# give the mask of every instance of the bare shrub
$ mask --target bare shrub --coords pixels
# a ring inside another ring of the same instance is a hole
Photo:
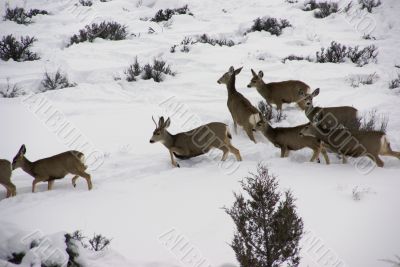
[[[8,20],[16,22],[18,24],[22,24],[26,25],[32,23],[31,17],[38,15],[47,15],[49,14],[46,10],[32,9],[28,11],[25,11],[25,9],[20,7],[10,8],[7,5],[6,10],[4,17],[4,20]]]
[[[3,37],[0,43],[0,58],[5,61],[11,59],[18,61],[31,61],[41,59],[37,54],[30,51],[29,49],[35,41],[38,40],[34,37],[30,37],[28,36],[19,38],[21,39],[18,42],[13,35],[8,35]]]
[[[258,104],[258,108],[265,121],[270,121],[279,122],[286,119],[287,117],[288,116],[284,114],[282,110],[279,110],[273,109],[273,107],[266,102],[264,101],[260,101]]]
[[[7,79],[7,83],[5,87],[0,88],[0,96],[4,98],[13,98],[18,97],[25,94],[17,85],[18,84],[11,85],[9,81],[9,79]]]
[[[222,39],[212,38],[210,37],[206,34],[202,34],[201,36],[197,38],[197,42],[203,43],[207,43],[213,46],[217,45],[222,46],[226,46],[230,47],[235,45],[235,42],[231,40],[225,39],[224,38]]]
[[[122,25],[116,22],[106,22],[104,21],[99,24],[95,23],[90,25],[86,25],[85,28],[80,30],[78,34],[73,35],[70,39],[69,46],[75,44],[88,41],[91,42],[97,38],[100,38],[108,40],[125,40],[128,34],[126,25]]]
[[[288,20],[284,19],[279,20],[275,18],[258,18],[254,20],[253,24],[249,30],[248,29],[247,33],[251,32],[260,31],[265,31],[269,32],[273,35],[280,36],[282,33],[283,28],[292,27]]]
[[[92,6],[93,4],[94,3],[90,0],[79,0],[79,3],[83,6]]]
[[[359,127],[357,128],[358,130],[369,131],[381,131],[385,133],[387,129],[388,123],[389,120],[387,115],[381,115],[377,114],[377,111],[378,110],[374,109],[364,114],[358,118],[359,122]]]
[[[135,59],[135,63],[128,67],[128,68],[125,72],[127,81],[136,81],[140,76],[144,80],[152,79],[156,82],[161,82],[165,79],[165,75],[175,76],[175,72],[172,71],[170,66],[164,60],[160,59],[154,59],[152,64],[145,64],[142,68],[138,62],[137,56]]]
[[[53,75],[52,75],[47,72],[45,72],[44,77],[41,83],[42,86],[41,91],[43,92],[51,90],[56,90],[71,87],[73,87],[77,85],[76,83],[70,83],[66,74],[62,73],[60,70],[56,70],[58,71]]]
[[[282,63],[286,63],[286,61],[303,61],[303,60],[311,62],[314,61],[308,56],[306,57],[302,56],[290,55],[282,59]]]
[[[151,21],[157,22],[168,21],[174,15],[181,14],[185,14],[193,16],[193,15],[190,11],[187,5],[183,6],[184,7],[173,9],[167,9],[163,10],[163,9],[158,10],[154,17],[150,19],[152,20]]]
[[[361,9],[365,9],[370,13],[371,13],[373,9],[381,5],[381,0],[360,0],[358,1],[361,6]]]
[[[344,62],[347,57],[347,47],[338,43],[334,41],[332,41],[329,48],[324,49],[326,48],[321,48],[321,52],[316,52],[316,62],[321,63],[325,63],[329,62],[334,63],[339,63]]]
[[[240,183],[246,194],[234,193],[235,202],[231,208],[225,208],[226,213],[231,217],[236,227],[233,240],[231,246],[241,267],[266,267],[289,266],[298,266],[300,262],[300,258],[299,254],[300,248],[299,242],[303,234],[303,222],[297,213],[296,209],[295,200],[292,194],[289,190],[283,194],[278,191],[278,182],[275,176],[271,175],[266,167],[262,165],[258,165],[256,174],[251,174]]]
[[[318,9],[314,11],[314,17],[317,18],[324,18],[329,16],[330,15],[339,11],[338,4],[334,2],[322,2],[318,3]]]
[[[378,75],[375,73],[371,73],[373,74],[365,75],[358,75],[350,77],[349,80],[351,84],[350,85],[355,88],[360,86],[360,84],[363,85],[369,85],[375,83],[378,78]]]
[[[400,73],[399,75],[398,73],[397,78],[394,79],[389,82],[389,89],[391,89],[400,88]]]
[[[359,46],[355,46],[354,48],[350,47],[348,51],[348,55],[347,55],[353,63],[357,64],[357,66],[361,67],[372,62],[376,63],[378,54],[377,48],[375,45],[371,45],[359,50]]]
[[[326,48],[321,48],[321,52],[316,52],[316,62],[323,63],[331,62],[332,63],[340,63],[344,62],[348,58],[354,63],[361,67],[372,62],[376,63],[378,54],[377,47],[373,45],[368,46],[362,49],[359,48],[359,46],[351,47],[347,47],[339,43],[332,41],[329,47],[325,49]]]
[[[92,250],[97,251],[101,251],[105,249],[106,247],[110,245],[111,241],[112,240],[105,237],[100,234],[94,234],[94,236],[88,241],[90,245]]]

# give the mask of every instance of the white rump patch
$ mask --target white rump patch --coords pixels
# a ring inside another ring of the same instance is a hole
[[[256,113],[258,114],[253,114],[249,117],[249,121],[252,126],[255,127],[257,123],[261,120],[260,118],[260,114]]]

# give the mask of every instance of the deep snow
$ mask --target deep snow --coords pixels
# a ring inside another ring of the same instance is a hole
[[[344,165],[331,154],[332,165],[309,163],[310,150],[292,152],[289,158],[279,159],[279,151],[260,134],[256,136],[259,144],[253,144],[241,129],[233,138],[233,144],[240,149],[244,161],[229,168],[220,165],[220,152],[180,162],[181,169],[171,167],[168,151],[160,144],[149,144],[154,125],[150,116],[171,116],[171,133],[183,131],[210,121],[221,121],[233,126],[226,104],[227,94],[225,87],[215,82],[231,66],[245,66],[237,78],[237,89],[255,104],[262,99],[255,90],[246,88],[251,76],[250,69],[263,70],[265,82],[298,79],[321,91],[314,104],[322,106],[352,105],[363,112],[373,109],[389,116],[388,135],[395,150],[400,150],[400,103],[399,90],[388,90],[388,82],[397,75],[394,65],[400,63],[400,28],[398,0],[387,0],[370,15],[377,24],[372,34],[377,40],[364,40],[355,22],[338,13],[323,19],[314,19],[311,12],[301,11],[300,4],[289,4],[282,0],[221,1],[203,0],[178,1],[146,0],[141,1],[115,0],[103,3],[95,0],[92,7],[73,6],[77,1],[62,0],[52,1],[26,1],[26,8],[41,8],[50,11],[52,15],[34,17],[34,23],[26,26],[7,21],[0,21],[1,34],[28,35],[38,38],[33,48],[41,57],[40,61],[26,62],[0,61],[0,83],[4,85],[7,79],[28,91],[37,92],[44,72],[61,69],[67,73],[71,81],[78,83],[77,87],[12,99],[0,99],[0,118],[1,126],[0,157],[11,160],[21,145],[26,143],[28,159],[33,160],[75,148],[67,145],[71,140],[55,133],[59,122],[43,109],[34,113],[30,99],[46,99],[49,109],[63,115],[65,121],[90,144],[91,151],[104,152],[104,163],[91,172],[95,189],[88,192],[84,179],[78,180],[77,188],[73,188],[69,177],[55,183],[54,190],[47,193],[47,184],[39,184],[35,194],[30,193],[32,178],[18,169],[12,173],[18,196],[5,200],[5,190],[0,187],[0,244],[7,239],[17,240],[16,234],[39,230],[47,235],[80,229],[89,234],[96,232],[113,238],[110,252],[87,261],[89,266],[195,266],[182,260],[159,237],[172,229],[182,234],[211,266],[237,266],[234,253],[228,245],[233,235],[233,223],[221,208],[233,202],[233,191],[240,191],[239,181],[261,161],[268,165],[278,178],[282,189],[290,188],[297,199],[298,209],[310,234],[306,234],[301,266],[335,266],[321,263],[322,251],[330,251],[325,255],[335,255],[346,266],[391,266],[378,259],[388,259],[400,253],[399,207],[400,199],[399,160],[384,157],[385,167],[363,175],[350,164]],[[347,45],[376,45],[379,49],[378,63],[357,67],[352,63],[332,64],[319,64],[302,61],[282,64],[281,59],[291,54],[311,56],[334,40]],[[66,48],[69,37],[89,23],[113,20],[127,25],[130,32],[136,34],[123,41],[107,41],[99,39],[92,43],[83,43]],[[161,83],[142,80],[130,83],[124,81],[124,72],[136,55],[143,64],[158,56],[164,58],[178,74]],[[170,47],[181,42],[184,37],[203,33],[230,38],[241,44],[231,47],[215,47],[205,44],[194,44],[189,53],[169,53]],[[294,27],[286,29],[279,38],[263,31],[242,35],[255,18],[261,16],[287,18]],[[151,17],[161,8],[180,7],[187,3],[194,14],[174,16],[169,27],[140,19]],[[375,84],[352,88],[348,80],[351,75],[375,73],[380,77]],[[283,108],[288,117],[281,125],[296,125],[306,122],[305,115],[292,104]],[[317,253],[307,239],[311,234],[324,248]],[[353,190],[361,192],[358,202],[353,199]],[[12,1],[11,5],[24,6],[24,1]],[[4,15],[5,3],[1,0],[0,13]],[[156,30],[154,34],[147,34],[149,26]],[[115,82],[115,76],[123,79]]]

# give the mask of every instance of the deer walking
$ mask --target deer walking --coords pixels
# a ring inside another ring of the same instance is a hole
[[[225,84],[227,88],[228,92],[228,96],[227,105],[233,119],[235,132],[237,135],[237,125],[242,126],[249,138],[255,143],[256,143],[253,132],[255,131],[256,124],[261,120],[259,112],[250,102],[249,100],[245,98],[242,94],[237,91],[235,85],[235,76],[241,73],[242,67],[235,70],[232,65],[227,72],[218,80],[218,84]]]
[[[380,157],[380,155],[396,157],[396,158],[400,159],[400,152],[393,151],[385,133],[381,131],[367,131],[363,130],[349,129],[342,127],[327,129],[320,127],[317,122],[313,122],[304,127],[300,134],[304,136],[309,136],[317,138],[321,140],[334,152],[345,156],[356,157],[354,158],[366,156],[373,160],[378,167],[383,167],[384,163]]]
[[[11,163],[7,160],[3,159],[0,159],[0,184],[4,186],[5,187],[7,192],[6,194],[6,198],[11,197],[16,195],[16,187],[11,181],[12,171],[12,167]]]
[[[187,159],[207,153],[210,149],[215,148],[219,149],[223,151],[222,161],[225,161],[228,156],[228,152],[233,153],[238,161],[242,160],[239,150],[232,146],[231,141],[232,136],[229,132],[227,125],[223,123],[215,122],[209,123],[186,132],[182,132],[174,135],[168,132],[167,128],[169,127],[171,122],[169,117],[165,122],[164,117],[160,117],[158,123],[152,118],[156,127],[150,140],[150,143],[160,142],[169,150],[172,165],[176,167],[180,167],[178,163],[176,162],[175,157],[179,159]]]
[[[308,136],[300,136],[301,130],[308,124],[305,124],[293,127],[277,127],[275,128],[270,125],[268,121],[263,120],[257,123],[257,130],[261,131],[266,138],[276,147],[281,149],[281,158],[288,157],[290,151],[294,151],[302,149],[307,147],[313,150],[313,154],[310,160],[312,162],[319,158],[320,153],[322,153],[324,157],[326,164],[330,163],[326,150],[323,146],[321,141],[314,137]]]
[[[31,175],[34,179],[32,185],[32,192],[35,192],[35,187],[38,182],[48,182],[48,190],[52,189],[55,180],[64,178],[68,174],[73,174],[72,185],[76,188],[76,181],[80,176],[86,179],[89,191],[92,189],[91,175],[86,172],[87,167],[84,163],[84,154],[78,151],[68,151],[55,155],[51,157],[45,158],[32,162],[25,157],[26,149],[25,145],[22,145],[17,154],[13,159],[12,168],[13,170],[21,167],[25,172]]]
[[[312,93],[310,93],[310,87],[302,81],[295,80],[291,80],[279,82],[264,83],[263,79],[263,73],[261,70],[257,75],[252,68],[251,71],[253,76],[250,82],[247,86],[248,88],[255,87],[260,95],[266,100],[268,104],[275,104],[278,110],[282,110],[282,104],[296,103],[302,110],[306,109],[308,102],[313,100],[311,99],[318,94],[313,95],[315,91]],[[317,89],[319,93],[319,89]]]

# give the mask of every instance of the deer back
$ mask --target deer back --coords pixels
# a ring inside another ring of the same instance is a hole
[[[228,108],[232,116],[239,125],[243,126],[249,124],[254,124],[252,121],[252,116],[256,115],[257,117],[259,113],[259,112],[251,103],[248,99],[244,97],[241,93],[237,92],[232,92],[234,93],[229,93],[228,98],[228,104],[227,102]]]
[[[349,106],[340,106],[336,107],[314,107],[309,110],[306,110],[306,115],[308,119],[312,122],[316,120],[320,121],[322,127],[329,129],[334,128],[341,125],[347,128],[358,128],[357,110],[353,107]]]
[[[262,89],[257,89],[262,96],[270,103],[278,103],[276,102],[288,103],[299,102],[302,98],[301,92],[305,94],[310,94],[310,87],[302,81],[294,80],[287,80],[289,81],[275,82],[267,83]]]
[[[55,179],[58,178],[62,178],[69,173],[75,173],[83,171],[87,168],[84,163],[84,154],[78,151],[68,151],[46,158],[41,159],[32,163],[33,169],[34,174],[40,177],[51,177]]]

